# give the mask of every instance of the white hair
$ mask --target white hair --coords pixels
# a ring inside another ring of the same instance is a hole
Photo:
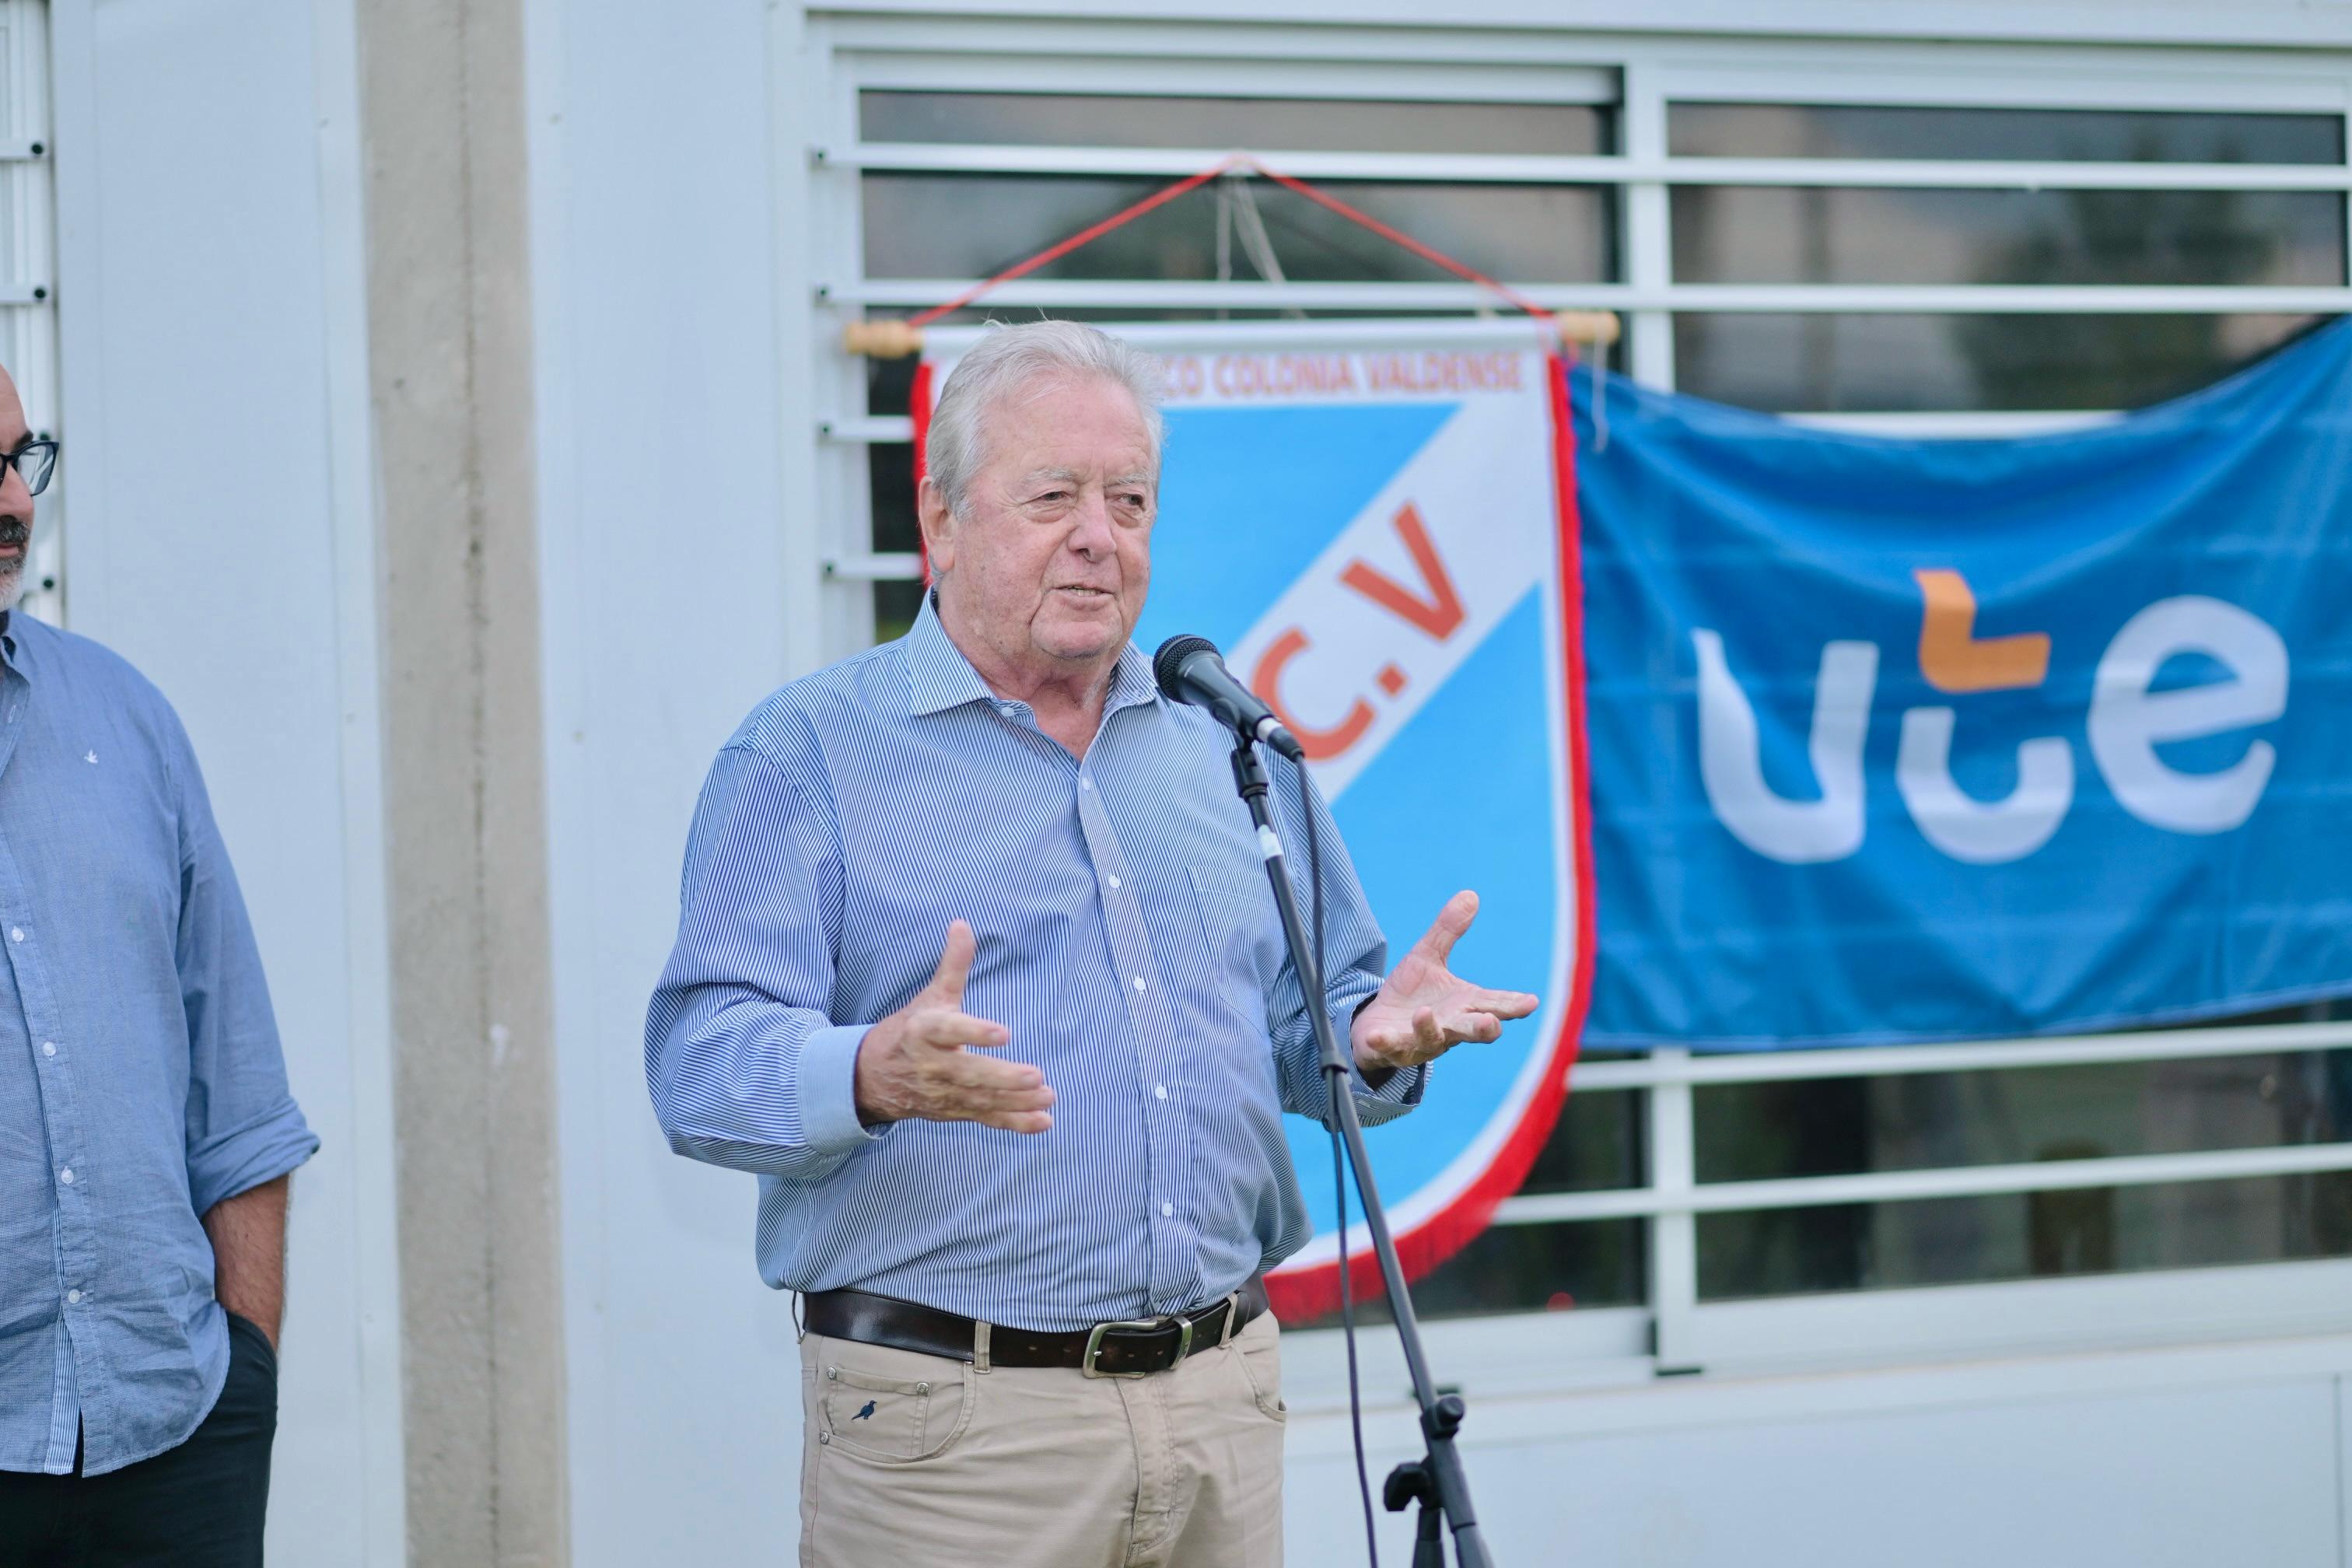
[[[1164,429],[1159,405],[1163,375],[1158,358],[1094,326],[1068,321],[1047,320],[994,328],[958,362],[937,400],[926,434],[925,468],[952,513],[962,516],[971,478],[981,466],[983,426],[992,409],[1025,393],[1038,380],[1059,376],[1088,376],[1107,380],[1125,389],[1133,397],[1147,429],[1152,471],[1159,469]]]

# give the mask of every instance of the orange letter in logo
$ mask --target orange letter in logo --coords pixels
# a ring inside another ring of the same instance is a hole
[[[2052,641],[2046,633],[2025,634],[1979,640],[1972,633],[1977,602],[1960,573],[1949,570],[1916,570],[1914,575],[1924,594],[1925,608],[1918,651],[1921,672],[1929,684],[1941,691],[1960,693],[2025,688],[2040,685],[2046,676]]]
[[[1409,502],[1396,515],[1393,522],[1423,581],[1427,598],[1416,597],[1411,591],[1361,560],[1353,561],[1342,573],[1340,582],[1441,642],[1463,624],[1466,612],[1416,508]]]
[[[1374,720],[1373,710],[1360,697],[1353,700],[1347,714],[1333,727],[1318,730],[1303,723],[1285,706],[1278,690],[1283,669],[1291,658],[1309,645],[1304,630],[1294,626],[1282,634],[1264,651],[1250,676],[1250,687],[1295,736],[1308,761],[1321,761],[1342,752],[1362,736]]]

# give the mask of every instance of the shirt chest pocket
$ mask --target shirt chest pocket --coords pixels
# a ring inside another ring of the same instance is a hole
[[[1254,876],[1223,866],[1196,864],[1187,868],[1215,987],[1251,1024],[1262,1028],[1267,1024],[1269,995],[1282,963],[1282,936],[1271,887],[1262,874]]]

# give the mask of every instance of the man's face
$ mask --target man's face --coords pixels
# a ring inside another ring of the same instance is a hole
[[[21,475],[10,464],[0,476],[0,609],[14,605],[21,591],[22,574],[27,559],[34,517],[34,500]],[[14,453],[30,437],[25,414],[12,378],[0,370],[0,452]]]
[[[968,487],[964,517],[952,517],[927,485],[923,517],[932,560],[962,624],[1004,661],[1042,679],[1118,659],[1140,614],[1150,580],[1150,536],[1156,513],[1157,479],[1148,428],[1132,395],[1117,383],[1092,376],[1058,376],[1032,383],[988,411],[982,432],[982,462]]]

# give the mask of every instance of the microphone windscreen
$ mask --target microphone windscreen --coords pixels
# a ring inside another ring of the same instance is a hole
[[[1183,660],[1202,650],[1215,656],[1218,650],[1209,639],[1196,635],[1180,634],[1165,640],[1155,653],[1153,663],[1155,680],[1161,691],[1173,700],[1191,701],[1189,695],[1181,689],[1179,671]]]

